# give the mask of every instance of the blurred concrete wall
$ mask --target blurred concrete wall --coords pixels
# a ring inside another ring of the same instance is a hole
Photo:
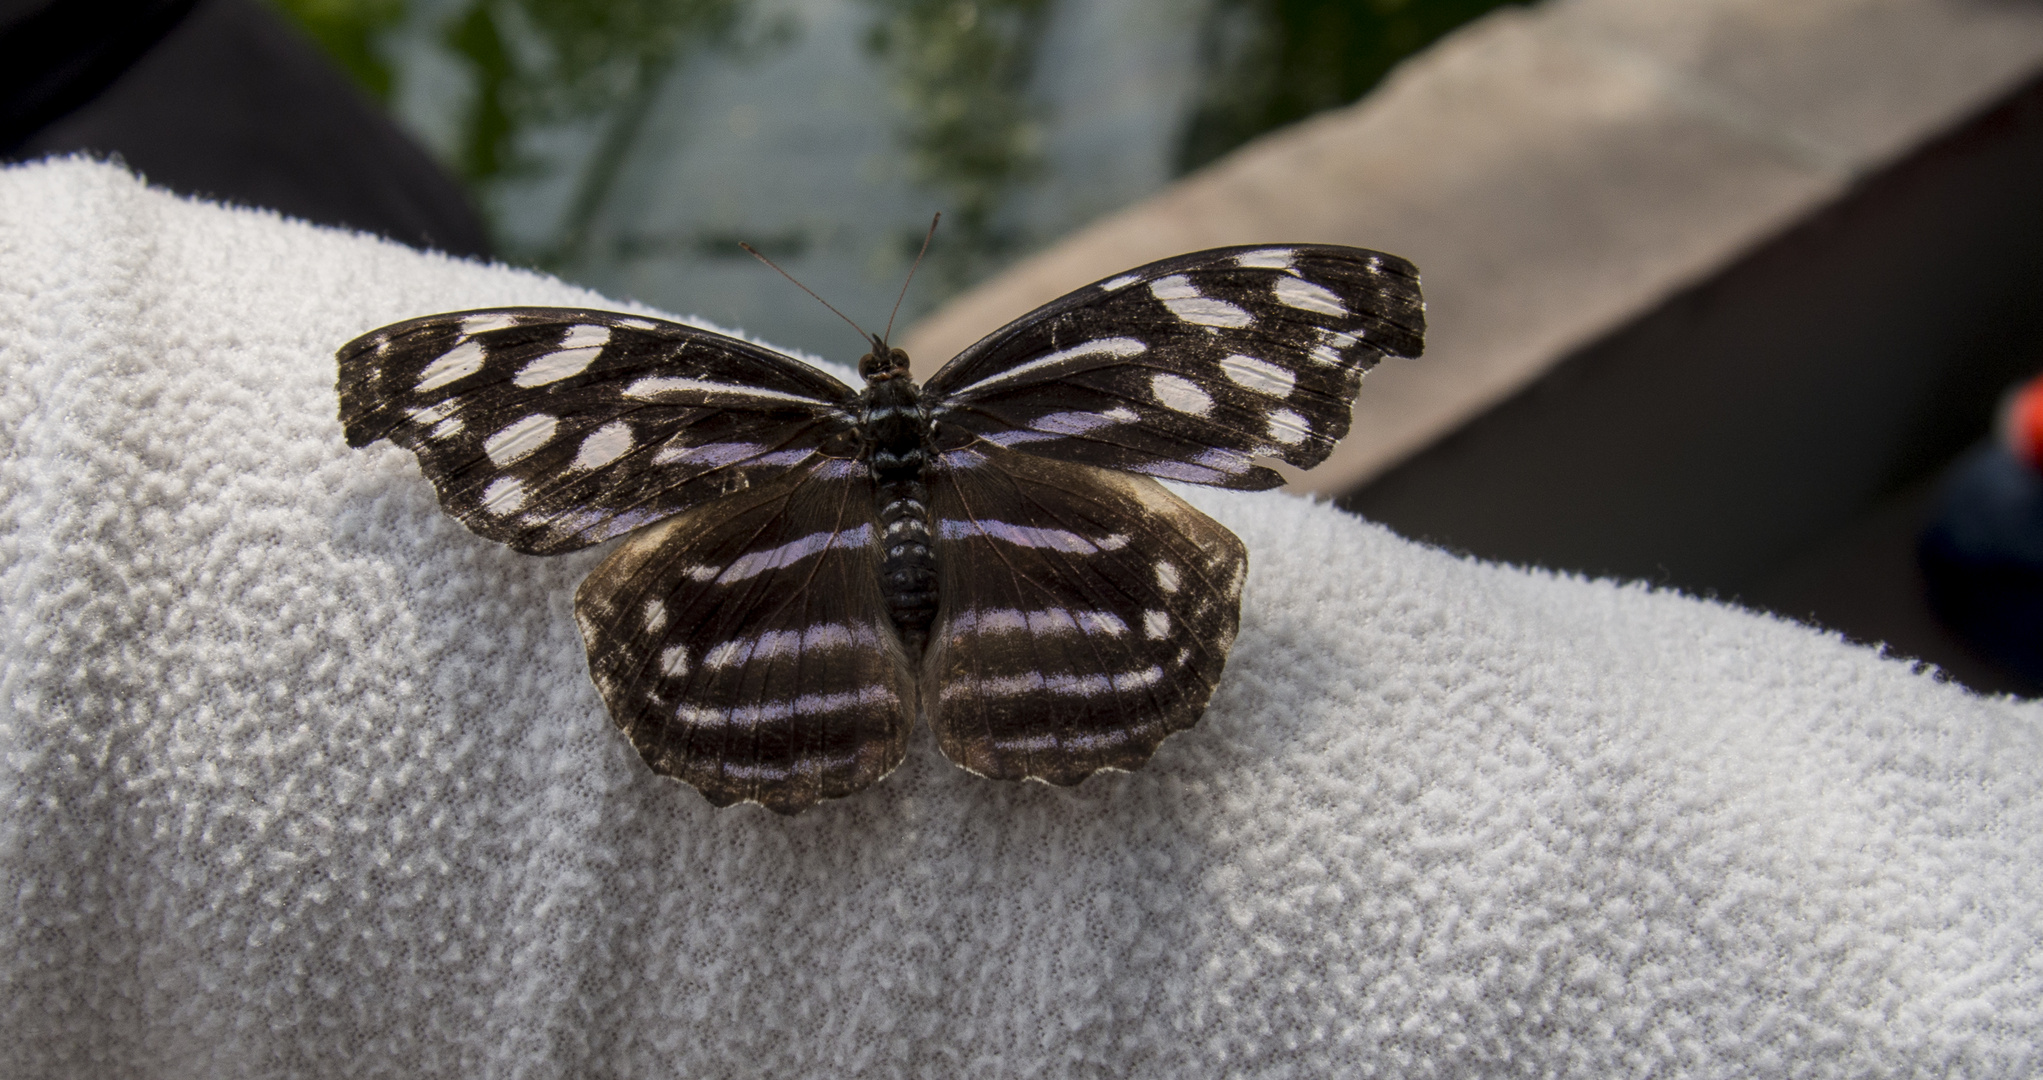
[[[1665,582],[1729,594],[1744,591],[1874,502],[1927,476],[1984,433],[1997,397],[2012,381],[2043,368],[2043,77],[1883,168],[1696,284],[1672,292],[1587,346],[1563,352],[1528,386],[1389,468],[1348,496],[1348,506],[1406,532],[1501,559]]]
[[[1349,492],[1535,380],[1561,360],[1725,268],[2011,94],[2043,66],[2043,2],[2016,0],[1558,0],[1533,9],[1505,9],[1465,28],[1407,64],[1365,101],[1264,138],[1148,200],[1096,223],[924,319],[905,339],[912,353],[938,362],[990,329],[1071,288],[1154,258],[1220,244],[1283,240],[1352,243],[1412,257],[1425,273],[1432,327],[1428,358],[1375,373],[1358,408],[1355,435],[1302,486],[1327,493]]]

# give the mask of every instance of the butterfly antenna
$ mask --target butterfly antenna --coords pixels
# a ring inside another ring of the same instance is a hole
[[[739,246],[766,265],[773,269],[853,327],[858,334],[869,342],[879,340],[866,332],[852,320],[748,243],[740,241]]]
[[[940,211],[933,216],[931,224],[918,253],[905,280],[889,318],[882,340],[890,340],[891,330],[896,316],[915,273],[926,252],[940,221],[941,215]]]

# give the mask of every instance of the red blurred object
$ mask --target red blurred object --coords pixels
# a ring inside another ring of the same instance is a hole
[[[2043,374],[2012,391],[2003,403],[1999,418],[1999,434],[2001,443],[2016,460],[2034,469],[2043,471]]]
[[[1932,610],[1979,655],[2024,680],[2024,694],[2043,694],[2043,375],[2020,385],[2002,400],[1998,441],[1975,448],[1948,471],[1939,489],[1936,515],[1919,537],[1917,552]]]

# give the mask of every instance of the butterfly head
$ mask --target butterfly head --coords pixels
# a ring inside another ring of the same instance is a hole
[[[859,359],[859,374],[869,385],[908,376],[910,362],[907,353],[903,349],[889,347],[881,337],[872,336],[873,349]]]

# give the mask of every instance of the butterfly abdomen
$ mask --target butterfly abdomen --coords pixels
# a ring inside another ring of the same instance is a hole
[[[881,583],[891,618],[910,657],[920,658],[937,608],[937,577],[924,472],[930,459],[927,448],[928,421],[920,405],[916,385],[906,377],[876,379],[868,387],[861,421],[868,439],[867,463],[875,482],[876,511],[881,531]]]

